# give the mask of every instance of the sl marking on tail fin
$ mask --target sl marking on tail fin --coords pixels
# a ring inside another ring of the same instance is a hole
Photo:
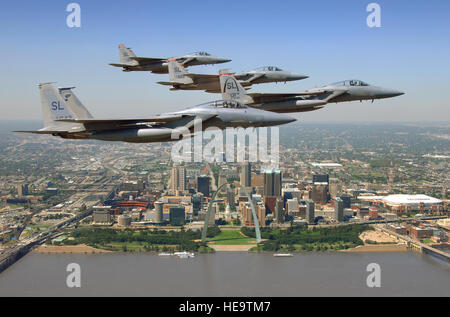
[[[192,79],[186,76],[187,72],[185,68],[175,59],[168,59],[168,65],[169,77],[172,82],[187,84],[192,83]]]
[[[219,75],[222,95],[223,99],[243,100],[245,98],[246,94],[245,90],[242,86],[236,79],[233,74],[228,71],[228,69],[224,69],[219,71]]]
[[[52,83],[44,83],[39,85],[41,100],[42,109],[44,122],[44,126],[52,126],[61,124],[55,121],[59,119],[69,118],[73,118],[73,113],[67,108],[66,104],[61,96],[54,87]]]

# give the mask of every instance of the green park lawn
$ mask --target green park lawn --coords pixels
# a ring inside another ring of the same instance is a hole
[[[240,229],[227,229],[223,228],[220,234],[212,238],[208,239],[209,242],[214,244],[217,245],[241,245],[256,244],[256,239],[246,237],[241,234]]]

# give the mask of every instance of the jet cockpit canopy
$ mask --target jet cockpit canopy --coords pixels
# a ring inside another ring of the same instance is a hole
[[[191,55],[200,56],[210,56],[212,55],[204,51],[197,51],[199,52],[195,52],[191,53]]]
[[[350,80],[348,80],[337,82],[330,85],[334,86],[369,86],[369,84],[360,80],[354,79]]]
[[[264,66],[262,67],[256,68],[255,71],[284,71],[278,67],[274,66]]]
[[[247,108],[244,104],[238,101],[234,100],[219,100],[213,102],[213,105],[218,108],[229,108],[240,109]]]

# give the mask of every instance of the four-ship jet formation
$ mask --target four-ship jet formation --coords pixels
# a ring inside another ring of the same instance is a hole
[[[168,58],[158,58],[136,57],[132,50],[120,43],[119,48],[120,64],[109,64],[118,67],[122,67],[123,71],[148,71],[159,74],[169,74],[170,82],[158,82],[161,84],[171,86],[170,90],[203,90],[207,92],[222,93],[223,100],[209,102],[182,110],[141,118],[98,119],[93,117],[73,92],[71,87],[57,89],[50,83],[39,84],[44,124],[44,129],[15,131],[39,134],[49,134],[67,139],[87,139],[141,143],[176,141],[180,139],[180,135],[188,131],[191,137],[196,130],[200,122],[202,131],[212,126],[219,129],[242,127],[265,127],[285,124],[297,120],[283,113],[312,111],[323,108],[325,104],[359,100],[371,100],[395,97],[403,94],[402,92],[370,85],[360,80],[348,80],[296,93],[249,93],[245,90],[254,84],[293,81],[308,78],[308,76],[284,71],[274,66],[269,66],[242,73],[234,74],[222,69],[218,75],[188,73],[185,68],[189,66],[225,63],[231,60],[203,52]]]

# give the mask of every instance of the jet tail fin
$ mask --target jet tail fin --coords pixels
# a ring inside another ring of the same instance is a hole
[[[56,120],[68,118],[73,118],[74,114],[70,111],[60,94],[53,85],[52,83],[42,83],[38,85],[40,92],[42,111],[43,115],[44,127],[60,126],[62,124],[56,121]]]
[[[172,82],[180,84],[189,84],[193,83],[192,79],[186,76],[188,73],[184,67],[176,60],[174,59],[169,59],[168,62],[168,67],[169,77]]]
[[[133,60],[129,57],[136,57],[136,56],[132,50],[131,48],[127,48],[124,44],[119,44],[118,48],[119,52],[120,59],[120,63],[129,66],[135,66],[139,64],[136,60]]]
[[[228,69],[223,69],[219,71],[219,73],[221,90],[222,94],[222,98],[225,100],[237,100],[245,103],[247,96],[246,90],[244,88],[236,78],[230,73]]]
[[[77,98],[69,101],[73,96],[66,97],[69,102],[66,102],[63,98],[64,94],[68,95],[67,90],[71,91],[71,88],[63,89],[59,91],[54,87],[52,83],[42,83],[38,85],[40,92],[42,110],[43,114],[44,128],[34,133],[47,134],[57,134],[67,132],[76,132],[83,131],[84,129],[83,125],[78,123],[70,123],[57,121],[64,119],[78,119],[82,111],[87,115],[91,115],[88,112]]]
[[[59,93],[63,99],[65,101],[68,108],[73,114],[75,118],[93,118],[93,117],[86,107],[84,106],[75,94],[72,89],[76,88],[74,87],[65,87],[63,88],[58,88],[59,92]]]

